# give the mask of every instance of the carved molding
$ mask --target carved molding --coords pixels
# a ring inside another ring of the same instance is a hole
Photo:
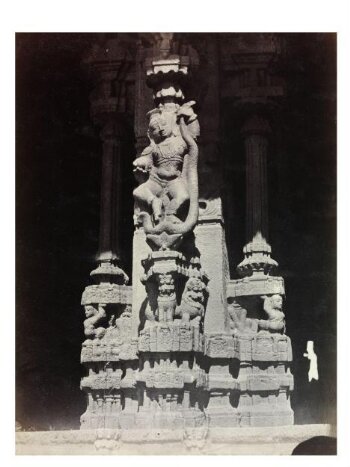
[[[119,304],[132,305],[132,286],[114,284],[106,283],[101,284],[87,286],[84,291],[82,296],[81,303],[82,305],[95,304]]]

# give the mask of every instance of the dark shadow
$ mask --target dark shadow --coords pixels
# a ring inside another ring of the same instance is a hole
[[[337,439],[332,437],[324,436],[316,436],[302,442],[293,449],[292,455],[337,455]]]

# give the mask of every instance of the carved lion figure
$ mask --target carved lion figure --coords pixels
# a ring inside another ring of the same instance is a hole
[[[181,316],[183,322],[187,322],[194,321],[195,324],[200,322],[200,321],[204,315],[205,307],[204,309],[205,292],[207,291],[207,287],[199,277],[190,277],[187,281],[185,287],[182,297],[181,303],[179,307],[177,307],[176,314],[177,316]]]

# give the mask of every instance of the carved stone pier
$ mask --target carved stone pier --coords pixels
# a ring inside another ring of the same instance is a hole
[[[289,397],[294,385],[289,366],[292,360],[291,342],[285,331],[285,317],[283,311],[284,284],[282,278],[274,275],[277,264],[271,257],[271,248],[267,241],[268,228],[266,164],[270,127],[264,112],[262,94],[270,92],[268,86],[256,91],[256,103],[252,90],[245,94],[246,79],[241,79],[235,95],[235,104],[245,108],[241,134],[245,143],[247,167],[247,243],[244,249],[244,260],[237,266],[241,279],[230,280],[220,191],[219,108],[217,44],[211,38],[205,46],[206,57],[197,52],[201,46],[186,39],[181,45],[173,33],[141,34],[135,53],[135,115],[136,157],[132,165],[138,184],[135,189],[132,287],[125,284],[127,279],[118,265],[118,251],[111,239],[113,235],[110,219],[116,206],[117,181],[115,177],[118,158],[115,107],[111,106],[113,119],[103,118],[104,157],[101,240],[98,269],[92,274],[97,284],[86,287],[82,300],[87,318],[84,323],[86,339],[82,348],[82,361],[89,372],[80,383],[88,398],[88,408],[82,419],[82,428],[108,428],[122,431],[124,439],[171,440],[178,432],[185,445],[202,448],[210,430],[237,427],[287,425],[294,423]],[[266,58],[276,53],[270,43],[260,44],[258,65],[252,62],[252,53],[240,44],[229,45],[237,53],[232,65],[236,72],[254,78],[257,66],[267,69]],[[205,133],[201,141],[196,101],[185,98],[186,90],[195,88],[194,77],[202,74],[212,75],[210,98],[203,98],[201,112],[211,112],[211,118],[205,120]],[[111,67],[126,65],[113,47],[116,57],[108,67],[108,79],[113,78]],[[94,69],[106,70],[106,57],[99,58],[95,50]],[[98,96],[110,96],[106,78]],[[219,178],[209,183],[214,160]]]
[[[240,394],[237,408],[241,426],[259,426],[288,425],[293,424],[293,413],[290,403],[290,394],[293,389],[293,377],[290,371],[292,352],[290,339],[285,333],[285,316],[282,310],[285,292],[283,278],[276,275],[277,263],[271,256],[271,246],[267,243],[268,235],[268,205],[267,172],[268,140],[271,134],[271,130],[268,118],[269,113],[283,93],[283,83],[274,72],[274,66],[280,51],[280,45],[277,37],[272,34],[266,35],[252,34],[249,39],[230,44],[234,51],[233,68],[238,78],[235,93],[235,105],[245,117],[241,131],[244,142],[246,158],[246,221],[247,243],[243,248],[244,260],[236,267],[241,279],[231,280],[228,285],[228,297],[232,331],[239,346],[248,350],[247,354],[241,355],[238,376]]]
[[[102,141],[102,163],[99,248],[97,256],[97,267],[90,274],[94,284],[86,287],[81,301],[85,311],[84,331],[87,338],[82,344],[81,361],[88,373],[81,381],[81,388],[86,394],[88,403],[86,412],[81,416],[81,427],[85,429],[106,428],[114,428],[119,426],[119,415],[123,407],[132,404],[133,395],[128,396],[135,385],[132,372],[137,363],[137,338],[133,338],[131,331],[132,288],[128,284],[128,277],[119,264],[121,259],[119,240],[120,229],[121,169],[121,152],[125,134],[125,124],[129,110],[125,94],[125,89],[132,58],[125,45],[120,43],[118,39],[110,39],[104,44],[94,46],[84,60],[86,66],[95,84],[90,100],[92,120],[101,128],[100,134]]]

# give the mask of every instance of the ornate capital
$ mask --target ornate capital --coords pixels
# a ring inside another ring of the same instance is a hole
[[[95,87],[90,96],[91,115],[95,123],[100,124],[104,124],[107,119],[116,114],[124,114],[133,112],[133,107],[128,90],[128,86],[133,86],[133,70],[135,57],[135,42],[121,35],[117,37],[109,39],[100,44],[95,44],[85,56],[83,63],[87,68],[95,84]]]
[[[228,35],[221,47],[221,62],[223,70],[226,75],[226,79],[223,84],[223,94],[227,97],[234,97],[236,106],[253,107],[275,106],[275,99],[284,95],[284,81],[277,72],[277,63],[282,53],[283,48],[282,39],[278,34],[255,33]]]

